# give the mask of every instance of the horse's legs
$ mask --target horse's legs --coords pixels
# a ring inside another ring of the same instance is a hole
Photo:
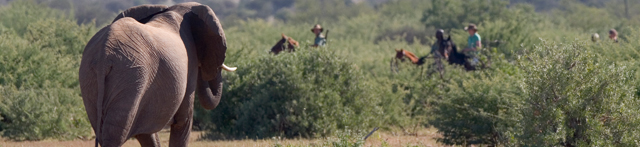
[[[470,63],[466,62],[465,65],[464,65],[467,71],[471,71],[476,70],[475,66],[470,65]]]
[[[400,66],[399,68],[400,65],[399,64],[400,60],[401,62],[402,60],[395,59],[394,62],[395,73],[399,72]]]
[[[395,73],[394,66],[394,62],[395,58],[392,58],[390,61],[390,69],[392,73]]]
[[[439,74],[441,79],[443,79],[444,69],[445,71],[444,66],[441,60],[440,60],[438,61],[437,62],[437,67],[436,69]]]
[[[420,76],[422,79],[423,67],[423,66],[420,66]]]
[[[445,70],[443,69],[438,72],[440,74],[440,78],[443,79],[444,79],[443,74],[444,76]]]

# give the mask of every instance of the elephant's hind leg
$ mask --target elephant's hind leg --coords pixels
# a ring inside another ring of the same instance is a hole
[[[157,133],[153,133],[155,134],[140,134],[135,136],[135,137],[141,145],[143,147],[159,147],[161,146],[160,143]]]
[[[174,121],[171,125],[170,142],[169,147],[186,147],[188,143],[192,125],[193,111],[194,92],[191,92],[191,94],[185,97],[174,117]]]

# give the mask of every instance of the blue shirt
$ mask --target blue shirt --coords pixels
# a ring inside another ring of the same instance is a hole
[[[477,48],[478,45],[477,42],[481,41],[481,38],[479,34],[477,33],[475,33],[475,34],[468,37],[468,48]]]
[[[467,48],[474,48],[477,50],[473,51],[469,51],[469,53],[473,55],[473,54],[477,54],[479,49],[481,49],[477,47],[478,45],[477,43],[481,41],[481,38],[479,34],[477,33],[475,33],[475,34],[468,37],[468,44]]]
[[[320,35],[316,36],[316,37],[314,41],[314,45],[320,46],[324,46],[326,43],[326,39],[323,37],[325,36]]]

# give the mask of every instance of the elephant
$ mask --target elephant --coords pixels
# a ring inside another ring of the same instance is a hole
[[[223,87],[222,70],[233,72],[236,67],[229,67],[224,64],[227,47],[225,34],[218,18],[210,7],[194,2],[176,4],[170,7],[162,5],[143,5],[130,8],[117,15],[112,23],[99,30],[89,41],[84,49],[79,69],[79,81],[84,105],[89,119],[96,136],[95,146],[111,147],[123,145],[126,140],[135,137],[142,146],[160,146],[157,133],[166,126],[171,126],[169,146],[187,146],[193,118],[194,97],[197,93],[201,105],[206,109],[214,109],[220,101]]]

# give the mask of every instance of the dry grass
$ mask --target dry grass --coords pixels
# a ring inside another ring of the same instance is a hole
[[[390,146],[443,146],[436,143],[435,138],[439,137],[436,129],[430,128],[418,131],[414,134],[410,135],[406,135],[405,133],[387,132],[376,132],[366,141],[365,146],[380,146],[385,142]],[[256,146],[258,147],[273,146],[277,143],[287,146],[312,146],[321,145],[325,140],[319,139],[312,140],[302,139],[292,139],[278,140],[274,139],[254,140],[250,140],[216,141],[209,141],[197,140],[204,132],[199,131],[197,132],[192,132],[189,146],[194,147],[209,147],[213,146],[218,147],[252,147]],[[15,142],[0,138],[0,147],[86,147],[95,145],[93,140],[84,141],[82,140],[66,141],[59,141],[51,140]],[[162,145],[163,146],[168,146],[169,134],[169,130],[164,130],[159,133]],[[134,138],[126,142],[122,147],[136,147],[140,146]]]
[[[402,146],[444,146],[437,143],[436,139],[442,136],[437,133],[437,129],[433,128],[426,128],[415,132],[414,134],[410,134],[395,132],[377,132],[370,136],[365,143],[365,146],[380,146],[384,143],[388,144],[388,145],[393,147]]]

